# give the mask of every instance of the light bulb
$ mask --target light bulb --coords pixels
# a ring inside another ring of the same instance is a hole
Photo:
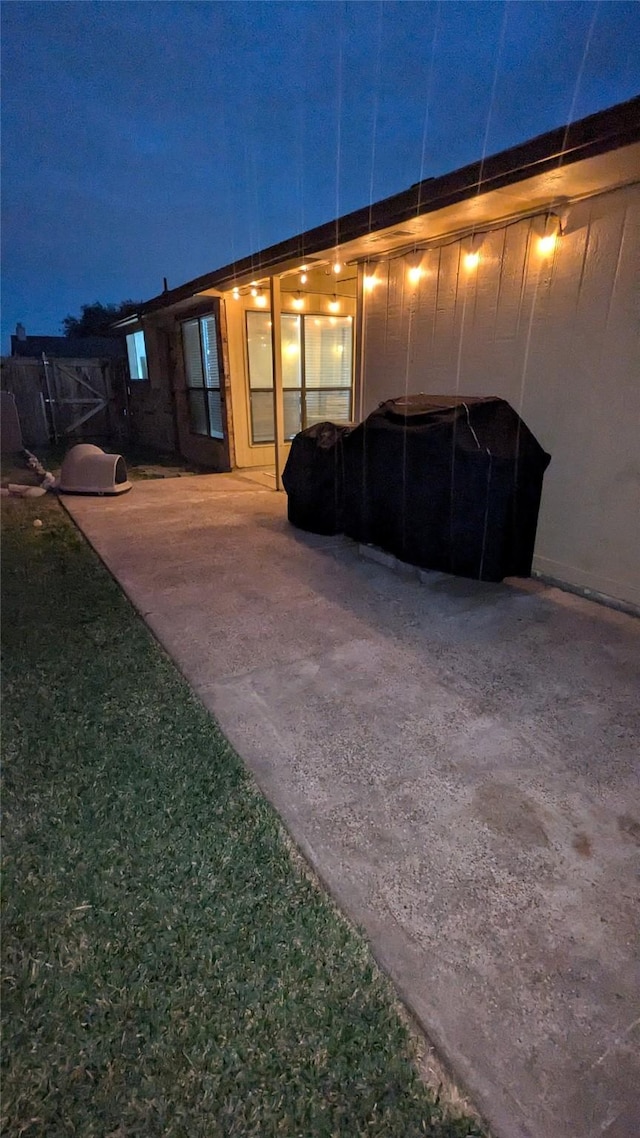
[[[303,271],[300,275],[299,279],[301,284],[306,284],[308,279],[307,273]]]
[[[257,287],[253,286],[251,289],[251,296],[255,298],[258,296],[258,291]]]
[[[367,291],[371,291],[375,286],[377,282],[375,276],[371,275],[365,275],[364,280],[364,286]]]
[[[464,263],[467,270],[472,270],[476,268],[479,262],[479,252],[470,252],[465,255],[464,259]]]
[[[301,310],[304,306],[304,300],[302,296],[298,293],[297,297],[294,297],[292,303],[294,308]]]
[[[554,252],[557,242],[557,234],[553,233],[549,233],[539,238],[538,243],[538,251],[543,255],[548,255]]]
[[[411,267],[408,271],[408,275],[409,281],[413,284],[417,284],[421,278],[423,273],[422,269],[418,266],[414,266],[416,267]]]
[[[332,267],[333,271],[335,274],[339,274],[342,270],[342,266],[340,262],[336,261],[333,265]]]
[[[240,297],[240,293],[238,288],[234,287],[232,294],[234,300],[238,300]]]
[[[340,310],[340,303],[335,293],[333,299],[329,302],[328,307],[329,311],[335,313]]]

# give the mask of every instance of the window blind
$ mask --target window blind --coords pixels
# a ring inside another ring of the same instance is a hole
[[[305,387],[351,388],[351,352],[352,322],[346,317],[323,317],[305,316],[304,336],[305,344]]]
[[[220,388],[221,377],[218,350],[216,317],[212,315],[183,322],[182,335],[185,376],[188,392],[188,405],[190,429],[193,433],[214,438],[224,438],[224,429]]]
[[[216,320],[214,316],[208,316],[200,320],[200,327],[202,342],[202,355],[205,367],[205,383],[208,388],[220,388],[220,376],[218,352]]]

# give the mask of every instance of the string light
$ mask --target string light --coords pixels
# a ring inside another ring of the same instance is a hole
[[[328,307],[329,311],[334,313],[339,312],[340,308],[340,303],[338,299],[336,294],[334,294],[333,299],[329,302]]]
[[[258,289],[256,293],[256,304],[261,307],[266,307],[267,299],[262,289]]]
[[[297,294],[292,301],[293,307],[299,310],[304,307],[304,299],[299,290]]]
[[[253,283],[251,288],[250,293],[253,298],[256,298],[258,295],[258,290],[255,284],[256,283]]]
[[[232,294],[234,300],[239,300],[240,298],[240,292],[238,288],[239,287],[234,287]]]
[[[414,266],[408,269],[408,275],[409,281],[413,284],[417,284],[420,280],[423,275],[423,270],[418,266]]]
[[[336,260],[332,267],[333,271],[335,274],[339,274],[342,270],[342,266],[340,262]]]
[[[378,282],[377,283],[377,278],[373,275],[364,275],[364,287],[366,291],[372,291]]]
[[[545,217],[541,235],[539,236],[537,245],[539,253],[544,256],[552,254],[556,247],[560,235],[562,231],[561,220],[555,213],[550,213]]]
[[[308,276],[306,271],[305,270],[305,266],[303,266],[300,275],[299,279],[301,284],[306,284],[308,279]]]
[[[478,251],[473,251],[466,254],[464,258],[464,264],[466,269],[470,271],[474,270],[478,266],[480,256]]]
[[[539,238],[538,243],[538,250],[543,255],[548,255],[552,253],[556,246],[558,239],[557,234],[547,234]]]

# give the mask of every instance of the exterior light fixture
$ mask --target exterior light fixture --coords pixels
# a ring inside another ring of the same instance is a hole
[[[558,239],[556,234],[548,234],[539,238],[538,243],[538,250],[543,255],[549,255],[554,251]]]
[[[544,218],[537,245],[539,253],[543,256],[551,255],[555,249],[562,231],[560,218],[554,213],[550,213]]]
[[[329,311],[333,313],[339,312],[340,308],[340,303],[336,294],[334,294],[333,299],[329,302],[328,307]]]
[[[422,266],[423,252],[419,250],[416,250],[412,253],[405,255],[405,263],[407,267],[407,276],[410,283],[414,285],[418,284],[424,273]]]
[[[478,234],[473,234],[464,257],[464,264],[467,271],[472,271],[476,269],[479,263],[480,257],[480,250],[484,240],[485,234],[482,233]]]

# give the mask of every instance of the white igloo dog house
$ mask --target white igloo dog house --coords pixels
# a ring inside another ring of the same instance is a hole
[[[92,444],[77,444],[70,449],[63,460],[59,483],[60,492],[67,493],[98,495],[118,495],[131,489],[131,483],[128,479],[126,464],[121,455],[105,453],[101,448]]]

